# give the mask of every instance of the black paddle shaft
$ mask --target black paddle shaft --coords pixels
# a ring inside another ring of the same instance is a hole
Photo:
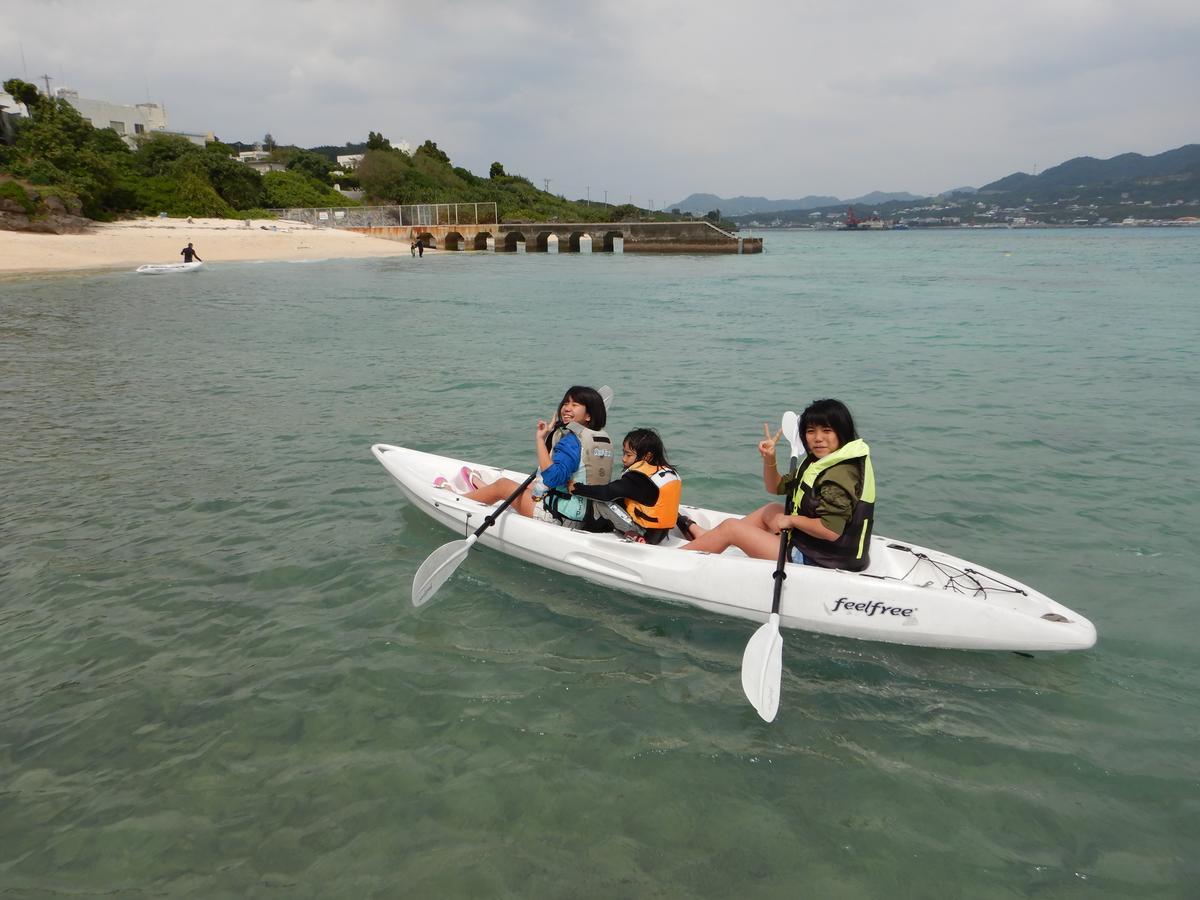
[[[515,491],[495,510],[486,517],[481,525],[474,533],[476,537],[481,536],[483,532],[493,525],[500,514],[508,508],[534,480],[540,472],[540,468],[536,468]],[[557,416],[554,421],[552,430],[546,435],[545,444],[548,452],[551,448],[553,431],[562,425],[562,421]]]
[[[494,525],[499,515],[509,507],[528,487],[533,481],[539,473],[540,469],[535,469],[515,491],[496,509],[487,516],[481,525],[474,533],[476,537],[481,536],[483,532],[493,525]]]
[[[780,606],[783,583],[787,576],[785,570],[790,540],[790,529],[781,530],[780,544],[777,562],[777,568],[773,574],[774,586],[771,614],[777,614]],[[792,511],[792,498],[795,490],[789,485],[789,492],[785,499],[785,514],[791,515]],[[793,456],[790,461],[789,472],[789,481],[795,477],[798,458]]]

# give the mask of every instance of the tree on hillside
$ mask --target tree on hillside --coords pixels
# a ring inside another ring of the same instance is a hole
[[[489,174],[489,178],[494,179],[505,176],[506,174],[504,167],[500,162],[496,161],[491,164]]]
[[[277,144],[271,133],[267,132],[262,141],[262,146],[264,150],[269,152],[273,151],[277,148]]]
[[[34,109],[40,104],[42,96],[36,86],[20,79],[13,78],[3,82],[3,89],[18,101],[26,106],[32,117]]]
[[[262,207],[265,199],[264,183],[260,173],[209,144],[199,158],[205,176],[219,196],[235,210],[244,210]]]
[[[327,187],[297,171],[267,172],[263,177],[266,198],[269,208],[316,207],[357,205]]]
[[[445,152],[439,149],[436,143],[430,140],[427,140],[418,147],[413,156],[426,156],[440,161],[448,165],[450,164],[450,158]]]
[[[167,174],[179,160],[192,156],[198,156],[204,151],[186,138],[179,135],[160,133],[155,133],[141,139],[134,155],[134,163],[145,175],[160,175]]]
[[[393,148],[389,140],[380,133],[372,131],[368,134],[367,146],[367,150],[392,150]]]
[[[329,172],[331,168],[330,162],[324,155],[307,150],[297,149],[292,151],[286,164],[287,170],[296,170],[325,184],[330,184]]]
[[[367,151],[355,170],[362,188],[370,197],[385,201],[398,202],[404,193],[408,177],[411,172],[411,165],[402,155],[377,149]]]
[[[195,215],[209,217],[229,217],[233,210],[218,194],[207,180],[197,171],[191,171],[181,175],[176,192],[176,204],[172,212],[183,215]]]

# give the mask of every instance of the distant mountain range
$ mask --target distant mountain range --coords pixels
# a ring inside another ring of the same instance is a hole
[[[1126,153],[1104,160],[1088,157],[1078,157],[1033,175],[1017,172],[978,188],[980,194],[1005,194],[1013,192],[1040,193],[1087,187],[1092,188],[1130,184],[1157,182],[1185,182],[1200,178],[1200,144],[1192,144],[1149,157],[1134,153]]]
[[[1077,157],[1034,175],[1016,172],[978,188],[962,187],[943,192],[941,196],[978,194],[980,198],[1013,202],[1022,198],[1047,199],[1060,196],[1065,192],[1111,192],[1125,193],[1153,202],[1175,198],[1183,190],[1194,192],[1200,181],[1200,144],[1192,144],[1152,156],[1128,152],[1105,160],[1092,157]],[[771,213],[779,214],[855,205],[878,207],[896,201],[903,203],[924,198],[907,192],[876,192],[844,200],[833,196],[812,195],[798,199],[771,200],[766,198],[741,196],[724,198],[711,194],[698,193],[666,208],[700,215],[718,208],[724,217],[741,217]]]
[[[684,200],[667,206],[667,210],[676,209],[696,215],[703,215],[718,208],[723,216],[733,216],[790,210],[813,209],[840,204],[878,204],[896,200],[905,201],[918,199],[918,195],[902,192],[891,193],[875,191],[863,196],[844,200],[834,196],[811,195],[798,199],[771,200],[763,197],[740,196],[729,198],[703,193],[692,194]]]

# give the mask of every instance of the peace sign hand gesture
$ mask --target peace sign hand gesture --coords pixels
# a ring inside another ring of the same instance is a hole
[[[764,460],[764,461],[774,465],[776,460],[776,446],[783,433],[782,428],[772,437],[768,423],[764,423],[764,433],[765,437],[763,441],[759,442],[758,449]]]

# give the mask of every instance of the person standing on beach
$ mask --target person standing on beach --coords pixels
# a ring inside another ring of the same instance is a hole
[[[193,245],[190,241],[187,245],[180,253],[183,257],[185,263],[191,263],[195,258],[195,261],[202,261],[193,247]]]

